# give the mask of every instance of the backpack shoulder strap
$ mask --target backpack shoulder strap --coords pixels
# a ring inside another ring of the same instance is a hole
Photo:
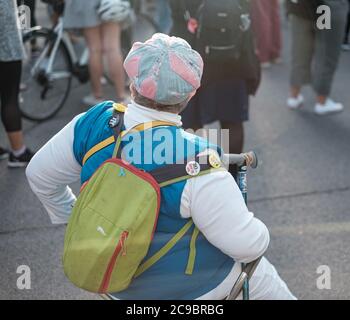
[[[113,115],[109,122],[109,126],[113,129],[113,134],[115,142],[115,146],[112,157],[115,158],[115,157],[120,158],[121,156],[121,150],[120,145],[122,137],[121,132],[122,134],[122,129],[124,125],[124,115],[125,109],[123,105],[117,105],[113,110]]]
[[[126,109],[125,105],[114,103],[113,106],[113,114],[108,123],[109,127],[113,128],[113,135],[109,137],[95,145],[90,149],[86,152],[83,158],[82,165],[84,165],[90,157],[91,157],[96,153],[106,147],[112,144],[116,141],[116,137],[118,137],[121,133],[124,121],[124,113]]]
[[[192,158],[186,159],[184,163],[178,164],[172,164],[161,167],[153,170],[149,172],[151,174],[161,187],[163,187],[182,181],[207,174],[208,174],[214,171],[222,171],[226,170],[223,166],[219,158],[216,155],[211,154],[207,155],[198,155]],[[194,165],[198,166],[198,173],[193,175],[189,174],[189,165]]]

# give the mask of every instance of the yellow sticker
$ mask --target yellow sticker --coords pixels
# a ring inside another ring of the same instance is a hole
[[[209,162],[212,167],[216,169],[221,167],[221,162],[219,156],[215,153],[211,153],[209,156]]]
[[[122,104],[118,103],[114,103],[113,106],[113,108],[120,112],[125,113],[126,109],[126,108],[127,107]]]

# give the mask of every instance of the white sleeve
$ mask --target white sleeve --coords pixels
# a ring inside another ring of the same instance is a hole
[[[26,175],[31,188],[46,209],[53,224],[67,223],[76,198],[72,191],[68,185],[79,180],[81,171],[81,167],[75,158],[73,150],[74,132],[74,128],[77,121],[82,114],[77,116],[43,146],[35,155],[30,162],[26,170]]]
[[[236,261],[241,262],[248,263],[263,255],[269,244],[269,233],[267,227],[250,212],[248,210],[241,193],[234,179],[226,170],[222,172],[217,172],[190,179],[186,184],[182,195],[180,211],[182,217],[187,218],[192,217],[195,224],[208,241]]]

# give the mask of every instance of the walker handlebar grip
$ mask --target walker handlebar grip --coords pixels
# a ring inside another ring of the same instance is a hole
[[[224,154],[222,158],[223,162],[227,165],[236,165],[241,166],[245,165],[254,169],[257,168],[258,164],[258,160],[257,156],[255,152],[251,151],[251,152],[239,154]]]

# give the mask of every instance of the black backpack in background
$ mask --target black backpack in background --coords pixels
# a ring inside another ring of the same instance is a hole
[[[198,10],[195,17],[198,21],[198,26],[196,36],[196,48],[205,60],[209,62],[221,62],[239,60],[241,56],[244,35],[250,28],[251,22],[248,7],[244,6],[245,0],[204,0]]]

